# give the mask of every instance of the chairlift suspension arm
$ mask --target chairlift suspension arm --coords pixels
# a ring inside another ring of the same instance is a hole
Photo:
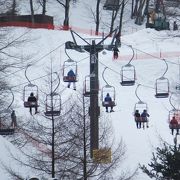
[[[104,74],[106,69],[108,68],[106,66],[103,71],[102,76],[103,80],[105,81],[107,85],[109,85],[105,79],[105,78]]]
[[[138,98],[140,102],[142,102],[140,98],[137,93],[138,87],[139,89],[140,84],[138,84],[136,88],[135,93],[136,97]]]
[[[69,59],[71,59],[67,52],[66,48],[65,47],[65,52]]]
[[[162,77],[165,77],[163,76],[167,73],[168,69],[168,65],[165,59],[161,59],[165,62],[166,66],[166,68],[164,73],[163,73]]]
[[[173,104],[172,103],[172,97],[173,93],[172,92],[169,98],[169,101],[174,110],[177,110]]]
[[[14,101],[14,94],[12,90],[13,89],[9,89],[12,95],[12,100],[7,109],[9,109],[12,105]]]
[[[60,84],[60,78],[57,72],[53,72],[57,75],[58,81],[58,83],[54,90],[51,92],[54,94],[58,88]]]
[[[133,59],[135,55],[134,48],[133,49],[132,45],[129,45],[129,46],[132,50],[132,56],[128,63],[128,66],[130,64]]]
[[[25,76],[29,83],[30,84],[32,84],[28,77],[27,76],[27,70],[29,66],[30,68],[31,64],[28,64],[25,70]]]

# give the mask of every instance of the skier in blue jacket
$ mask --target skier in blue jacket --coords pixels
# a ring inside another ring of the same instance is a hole
[[[72,81],[73,83],[73,89],[76,90],[75,79],[76,76],[73,70],[71,68],[70,70],[67,74],[69,80],[68,83],[68,87],[69,89]]]
[[[112,99],[109,94],[108,92],[106,96],[104,99],[105,104],[106,112],[108,112],[108,107],[112,107],[111,108],[110,112],[114,112],[113,111]]]

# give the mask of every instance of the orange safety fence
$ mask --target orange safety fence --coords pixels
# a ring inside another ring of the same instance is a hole
[[[16,22],[12,21],[14,22],[0,22],[0,27],[6,27],[10,26],[21,27],[36,28],[53,29],[54,29],[54,25],[53,25],[49,23],[38,23],[24,22]]]
[[[155,52],[147,53],[146,55],[146,51],[144,54],[140,53],[141,54],[135,53],[134,59],[132,60],[141,60],[148,59],[152,60],[150,59],[155,59],[159,60],[159,58],[163,59],[164,58],[175,57],[179,57],[180,55],[180,51],[176,51],[172,52]],[[132,55],[121,55],[121,53],[119,53],[119,55],[117,59],[113,59],[114,61],[123,60],[130,60],[132,57]]]

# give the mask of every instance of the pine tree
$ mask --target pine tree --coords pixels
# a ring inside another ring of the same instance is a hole
[[[151,160],[151,163],[148,164],[149,168],[149,170],[145,165],[141,166],[140,164],[140,167],[144,173],[146,173],[150,178],[154,178],[157,180],[179,180],[180,178],[180,146],[178,147],[177,148],[176,144],[173,146],[166,143],[163,143],[163,147],[162,148],[158,147],[157,146],[156,151],[154,154],[153,152],[153,156]]]

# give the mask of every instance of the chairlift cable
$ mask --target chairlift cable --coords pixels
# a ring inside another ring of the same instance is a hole
[[[30,28],[28,31],[22,34],[15,39],[10,42],[5,46],[1,48],[0,47],[0,51],[1,51],[11,45],[16,41],[21,38],[25,35],[29,33],[31,30]]]
[[[32,65],[33,63],[33,65],[38,62],[39,62],[49,55],[50,54],[58,49],[66,43],[63,43],[61,44],[55,48],[44,55],[40,58],[36,60],[31,62]],[[22,68],[21,69],[6,75],[7,76],[1,77],[0,78],[1,79],[2,79],[6,77],[10,77],[9,76],[17,73],[25,69],[26,67],[27,69],[27,66]]]
[[[133,49],[145,54],[150,56],[156,59],[163,60],[164,58],[163,59],[157,56],[151,54],[147,52],[141,50],[137,48],[133,47]],[[171,64],[180,65],[177,63],[169,61],[166,59],[165,58],[166,62],[167,62]],[[129,46],[129,45],[123,42],[120,43],[123,44],[127,46]]]
[[[101,64],[109,69],[113,72],[119,75],[119,72],[118,72],[111,68],[107,66],[103,63],[100,61],[99,60],[100,64]],[[136,84],[140,84],[142,86],[146,88],[152,89],[156,90],[154,89],[157,89],[151,86],[142,84],[135,82]]]

